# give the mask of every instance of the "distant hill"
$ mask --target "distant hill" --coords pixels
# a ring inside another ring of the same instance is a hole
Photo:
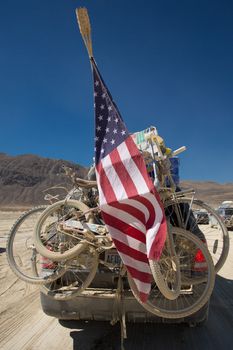
[[[78,177],[84,178],[87,173],[88,169],[78,164],[59,159],[59,160],[40,157],[38,156],[29,154],[17,156],[11,156],[4,153],[0,153],[0,208],[26,208],[35,205],[47,203],[44,199],[44,190],[50,187],[60,185],[72,189],[72,182],[66,177],[62,168],[63,165],[70,167],[76,171]],[[207,181],[187,181],[181,181],[181,188],[193,188],[196,192],[196,198],[200,199],[208,203],[216,208],[223,200],[233,200],[233,183],[220,184],[215,182]],[[65,194],[64,190],[56,190],[58,189],[49,192],[54,195],[60,192],[60,198],[63,198]]]
[[[63,165],[70,167],[76,171],[78,177],[84,178],[87,173],[88,169],[80,165],[60,159],[59,160],[40,157],[35,155],[28,154],[16,156],[11,156],[4,153],[0,153],[0,208],[8,208],[15,207],[22,208],[45,203],[44,196],[45,195],[44,190],[50,187],[58,185],[64,186],[70,189],[72,188],[72,184],[65,174],[62,168]],[[60,199],[64,197],[65,191],[60,189]],[[54,195],[59,193],[59,190],[51,190],[50,192]]]
[[[228,200],[232,200],[233,202],[233,183],[229,183],[221,184],[215,182],[209,181],[199,181],[183,180],[185,181],[181,181],[181,186],[186,189],[191,188],[195,189],[196,197],[197,198],[215,207],[219,206],[223,201]]]

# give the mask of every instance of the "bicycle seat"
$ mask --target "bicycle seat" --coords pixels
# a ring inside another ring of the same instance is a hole
[[[86,180],[84,179],[79,178],[75,178],[75,185],[79,187],[89,188],[96,187],[97,187],[97,181]]]

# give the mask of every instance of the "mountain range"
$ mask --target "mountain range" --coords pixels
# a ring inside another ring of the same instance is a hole
[[[64,166],[72,168],[76,173],[78,177],[84,178],[89,169],[81,165],[60,159],[56,159],[44,158],[36,155],[28,154],[15,156],[11,156],[4,153],[0,153],[0,209],[22,209],[37,205],[46,203],[44,198],[46,189],[56,186],[63,187],[58,189],[52,189],[48,192],[53,195],[59,194],[59,198],[63,198],[66,192],[65,188],[68,190],[73,187],[71,179],[66,176],[63,167]],[[233,200],[233,183],[220,184],[212,181],[181,180],[181,187],[185,189],[192,188],[195,190],[197,198],[206,202],[216,208],[223,200]]]
[[[62,199],[65,195],[66,191],[73,187],[71,179],[66,176],[63,166],[69,167],[76,172],[77,176],[83,178],[87,173],[89,169],[77,164],[59,159],[51,159],[29,154],[15,156],[11,156],[4,153],[0,153],[0,208],[24,208],[47,203],[44,199],[46,194],[45,190],[54,186],[63,187],[58,189],[52,189],[48,191],[51,195],[58,195]]]

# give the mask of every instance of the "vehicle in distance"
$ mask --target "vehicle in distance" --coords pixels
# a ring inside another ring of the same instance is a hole
[[[222,219],[227,228],[231,230],[233,229],[233,201],[224,201],[219,207],[217,210],[217,211],[219,215]]]

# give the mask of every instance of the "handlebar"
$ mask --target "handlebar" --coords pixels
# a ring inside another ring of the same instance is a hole
[[[186,150],[186,146],[183,146],[181,147],[171,153],[173,154],[171,155],[175,156]]]
[[[147,140],[151,143],[152,152],[155,159],[155,156],[153,146],[153,142],[156,146],[158,151],[158,155],[160,159],[164,160],[166,157],[166,151],[167,149],[162,138],[158,135],[155,135],[155,134],[151,132],[149,136],[147,136]],[[186,146],[183,146],[171,152],[171,156],[175,156],[186,150]],[[170,148],[169,150],[171,151]]]
[[[97,182],[95,181],[87,180],[76,177],[76,174],[74,170],[73,169],[66,166],[63,166],[63,168],[65,172],[66,176],[70,177],[70,178],[73,183],[75,187],[80,187],[87,188],[97,187]]]

